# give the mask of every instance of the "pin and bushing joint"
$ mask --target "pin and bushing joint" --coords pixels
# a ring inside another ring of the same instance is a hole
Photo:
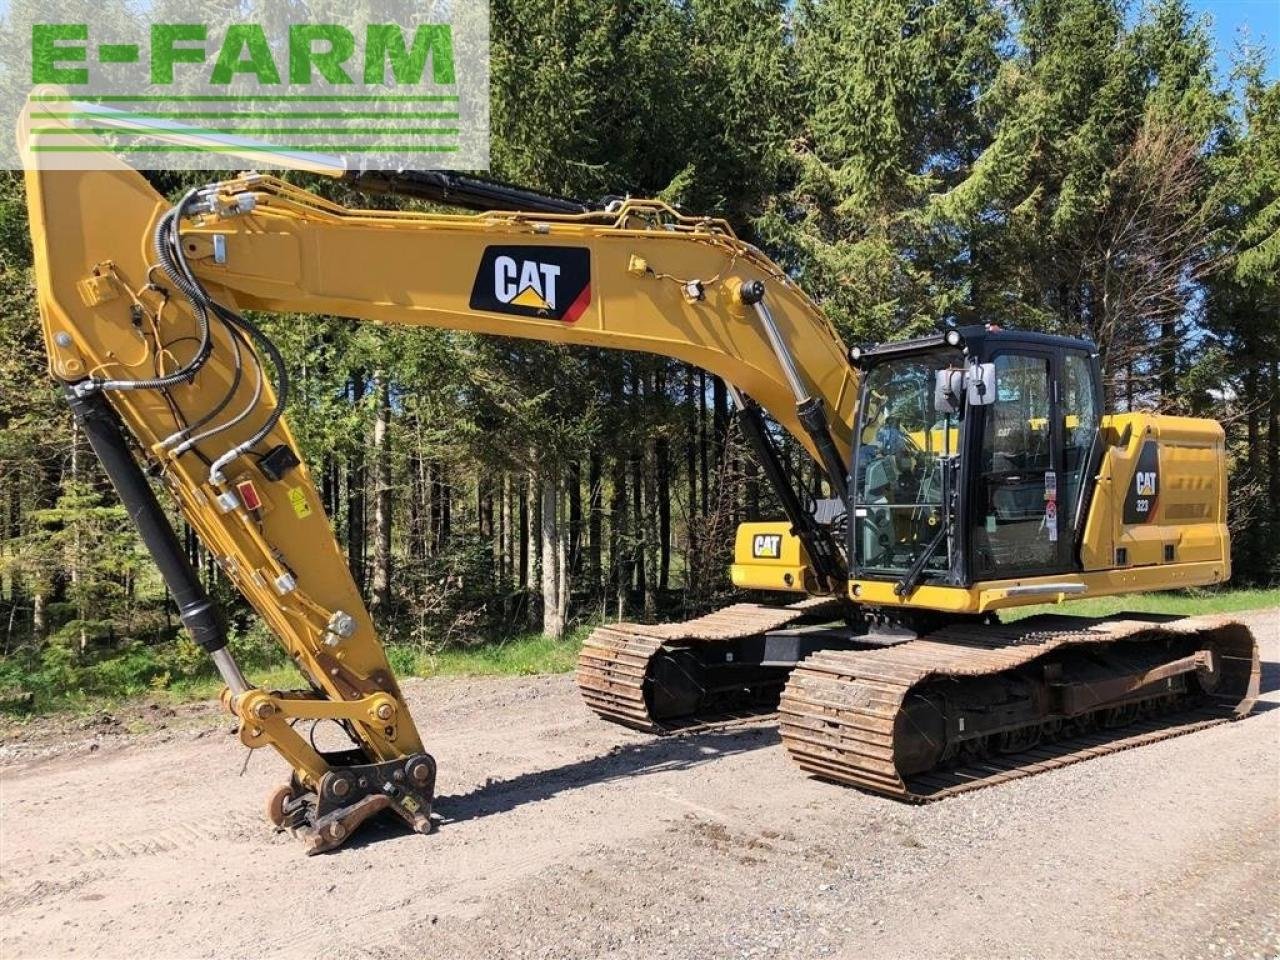
[[[739,287],[738,294],[740,301],[747,306],[752,306],[762,301],[765,294],[765,285],[763,281],[757,280],[742,281]]]

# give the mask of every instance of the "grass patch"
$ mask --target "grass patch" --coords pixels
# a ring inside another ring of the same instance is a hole
[[[146,647],[136,644],[123,651],[103,655],[88,663],[76,665],[68,653],[46,654],[40,659],[11,657],[0,661],[0,694],[7,690],[30,691],[20,703],[0,702],[0,712],[21,718],[53,713],[83,713],[112,710],[119,705],[142,698],[152,703],[173,704],[216,698],[223,686],[204,655],[184,638],[175,643]],[[434,653],[403,645],[389,645],[386,653],[394,670],[399,677],[486,676],[524,676],[572,671],[580,648],[591,626],[578,627],[559,642],[534,633]],[[1109,616],[1127,611],[1184,615],[1223,613],[1280,607],[1280,588],[1237,590],[1198,590],[1136,594],[1030,606],[1001,612],[1002,619],[1012,621],[1044,612],[1083,616]],[[248,636],[234,639],[232,646],[252,683],[268,689],[296,689],[306,685],[265,629],[257,628]]]
[[[1093,617],[1109,616],[1126,611],[1186,616],[1246,611],[1280,606],[1280,588],[1263,589],[1219,590],[1215,591],[1196,589],[1172,592],[1143,593],[1075,600],[1059,604],[1041,604],[1000,611],[1001,620],[1015,620],[1038,614],[1049,613]]]
[[[121,705],[140,700],[167,705],[217,698],[224,685],[202,652],[180,672],[175,669],[172,645],[143,646],[136,644],[126,652],[99,655],[90,663],[56,670],[35,658],[12,658],[0,662],[0,713],[17,718],[59,713],[80,714],[112,712]],[[479,676],[522,676],[572,671],[580,648],[590,628],[583,626],[557,641],[535,633],[433,653],[405,645],[388,644],[386,654],[398,677]],[[299,689],[307,686],[300,673],[285,657],[264,630],[255,630],[253,637],[244,639],[240,659],[249,682],[266,689]],[[6,699],[20,690],[21,699]]]
[[[429,653],[408,646],[389,645],[387,649],[389,661],[398,677],[480,676],[522,676],[568,672],[574,668],[580,647],[590,629],[580,628],[559,641],[537,634],[524,635],[503,641],[478,644],[471,647]],[[216,698],[224,685],[218,676],[202,676],[177,682],[148,696],[158,702],[185,702]],[[306,686],[299,671],[289,663],[246,672],[250,683],[268,689],[295,689]],[[105,702],[92,703],[93,708],[105,707]]]
[[[473,647],[447,650],[436,653],[415,653],[405,673],[423,677],[446,676],[518,676],[567,672],[574,668],[578,653],[590,628],[582,627],[570,633],[562,640],[556,640],[537,634],[530,634],[495,643],[480,644]],[[399,669],[397,647],[391,649],[392,664]]]

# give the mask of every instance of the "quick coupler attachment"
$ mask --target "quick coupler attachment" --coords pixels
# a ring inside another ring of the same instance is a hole
[[[272,746],[294,770],[290,783],[276,790],[268,800],[267,816],[278,828],[291,830],[303,838],[309,855],[340,847],[365,820],[386,809],[396,814],[416,832],[429,833],[437,765],[414,735],[411,744],[396,745],[397,719],[402,709],[396,697],[382,689],[357,699],[333,701],[314,691],[271,691],[251,687],[238,695],[228,688],[222,692],[223,705],[240,720],[239,739],[249,749]],[[334,751],[321,751],[294,727],[299,721],[335,721],[355,740],[362,735],[369,737],[369,745]],[[386,760],[376,760],[376,749],[397,754]]]
[[[385,810],[391,811],[418,833],[426,834],[432,830],[431,812],[436,778],[436,763],[430,755],[421,753],[390,761],[336,766],[351,755],[325,755],[325,760],[335,765],[320,778],[317,791],[303,788],[296,777],[269,796],[267,806],[267,818],[281,830],[289,830],[302,839],[308,856],[331,850],[344,844],[366,820]]]

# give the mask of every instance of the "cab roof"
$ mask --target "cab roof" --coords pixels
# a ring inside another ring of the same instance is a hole
[[[951,328],[922,337],[885,343],[861,348],[858,357],[850,356],[856,366],[863,366],[870,362],[890,357],[930,351],[951,346],[963,346],[968,353],[979,354],[998,346],[1037,347],[1095,353],[1097,348],[1093,340],[1027,331],[1009,330],[990,325],[975,324]],[[959,335],[959,343],[950,343],[947,338],[953,334]]]

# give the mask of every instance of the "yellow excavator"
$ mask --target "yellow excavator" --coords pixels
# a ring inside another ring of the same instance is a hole
[[[214,659],[245,747],[274,747],[293,775],[267,802],[270,821],[301,834],[310,853],[339,847],[368,816],[388,809],[421,833],[430,830],[436,766],[415,726],[284,416],[289,368],[252,316],[261,312],[332,315],[381,324],[434,327],[660,354],[713,371],[730,386],[741,428],[786,513],[778,523],[746,523],[737,533],[733,579],[739,587],[784,598],[775,604],[744,603],[680,625],[605,624],[584,645],[576,678],[588,705],[604,718],[654,733],[694,729],[760,710],[777,710],[783,743],[802,768],[822,778],[909,800],[929,800],[1248,714],[1259,689],[1258,645],[1245,627],[1223,619],[1033,617],[1002,626],[997,611],[1030,604],[1223,583],[1230,575],[1224,432],[1215,421],[1104,411],[1096,348],[1088,341],[973,325],[914,340],[848,349],[816,305],[783,270],[719,219],[687,216],[658,201],[621,199],[593,206],[449,174],[327,171],[366,191],[394,192],[472,208],[456,215],[347,208],[270,175],[242,174],[166,201],[135,169],[101,159],[97,170],[29,169],[26,180],[41,319],[51,369],[168,586],[190,634]],[[215,610],[178,543],[152,486],[164,486],[225,573],[275,633],[307,683],[300,691],[263,690],[241,674]],[[794,490],[777,452],[777,427],[795,437],[822,470],[829,497]],[[294,724],[333,720],[351,737],[349,750],[319,751]]]

